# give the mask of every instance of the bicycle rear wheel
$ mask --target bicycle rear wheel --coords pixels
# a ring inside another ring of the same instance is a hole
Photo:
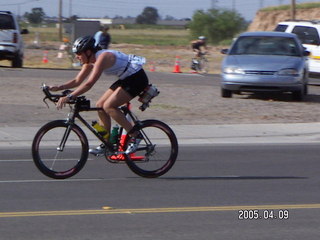
[[[126,155],[126,162],[129,168],[135,173],[140,176],[149,178],[153,178],[158,177],[166,173],[171,169],[175,162],[177,158],[178,152],[178,144],[177,139],[174,133],[170,127],[164,123],[160,121],[156,120],[147,120],[141,122],[133,128],[132,132],[138,131],[143,135],[143,139],[140,143],[136,152]],[[126,136],[125,146],[127,147],[130,140],[129,134]]]
[[[208,73],[209,69],[209,63],[207,59],[206,58],[202,58],[199,63],[199,72],[206,73]]]
[[[33,160],[38,169],[46,176],[56,179],[63,179],[71,177],[80,171],[86,163],[88,156],[88,151],[89,147],[87,138],[81,128],[74,124],[70,124],[63,120],[57,120],[45,124],[35,135],[32,146],[32,152]]]

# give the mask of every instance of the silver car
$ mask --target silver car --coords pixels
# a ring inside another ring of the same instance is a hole
[[[247,32],[239,35],[232,45],[230,49],[223,49],[220,53],[227,54],[222,63],[222,69],[221,92],[222,97],[228,98],[232,97],[232,93],[251,92],[291,92],[294,100],[302,100],[303,96],[307,94],[308,74],[309,75],[307,57],[310,53],[304,49],[301,43],[295,34],[279,32]]]

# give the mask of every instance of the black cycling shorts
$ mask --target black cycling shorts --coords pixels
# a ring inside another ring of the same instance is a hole
[[[122,80],[120,80],[120,79],[113,83],[110,87],[113,91],[120,87],[130,94],[133,98],[137,96],[148,86],[149,82],[148,78],[144,70],[142,69],[137,72],[129,76]]]

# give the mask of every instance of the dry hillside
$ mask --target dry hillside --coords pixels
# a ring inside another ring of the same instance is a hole
[[[290,10],[277,10],[275,11],[258,11],[253,21],[250,25],[248,29],[248,31],[269,31],[274,29],[278,22],[286,20],[291,18],[291,14]],[[320,20],[320,9],[318,8],[314,8],[310,9],[297,9],[296,12],[296,19],[311,20]]]

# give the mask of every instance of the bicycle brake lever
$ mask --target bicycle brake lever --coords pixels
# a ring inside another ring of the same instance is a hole
[[[43,101],[46,105],[48,109],[49,107],[49,106],[47,102],[46,103],[46,99],[49,97],[45,97],[44,99],[43,97]]]

